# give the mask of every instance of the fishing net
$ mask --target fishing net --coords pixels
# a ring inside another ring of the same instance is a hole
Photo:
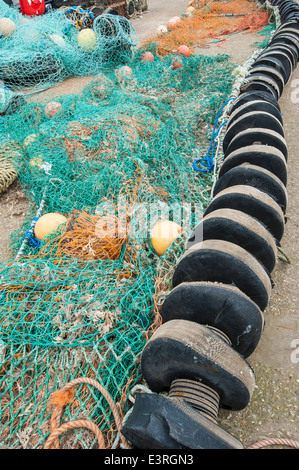
[[[203,202],[207,200],[212,179],[209,173],[196,173],[192,168],[192,160],[207,149],[215,116],[231,91],[233,67],[226,56],[209,57],[193,55],[179,70],[172,70],[172,57],[144,64],[138,58],[131,64],[132,76],[123,75],[124,69],[119,68],[109,75],[100,74],[91,81],[80,94],[56,97],[62,108],[52,117],[46,117],[43,104],[29,103],[12,116],[5,116],[2,131],[11,139],[4,144],[7,151],[14,149],[14,160],[22,187],[31,204],[24,226],[14,235],[12,245],[16,253],[41,201],[46,200],[43,212],[59,212],[67,217],[67,223],[38,244],[33,235],[19,257],[1,266],[1,324],[0,335],[5,353],[1,372],[2,414],[2,444],[20,447],[20,432],[27,432],[30,448],[42,445],[48,432],[49,417],[48,400],[52,392],[73,378],[81,375],[99,379],[117,403],[121,400],[126,383],[139,380],[138,357],[146,342],[146,333],[153,322],[155,307],[155,282],[162,263],[173,264],[173,258],[182,252],[183,234],[176,249],[159,258],[152,249],[148,239],[149,230],[163,215],[181,221],[183,207],[187,233],[200,218]],[[107,429],[111,427],[111,416],[99,396],[81,392],[78,388],[77,406],[66,412],[75,417],[87,415]],[[85,447],[91,444],[78,433],[78,439]],[[76,446],[74,434],[66,445]]]
[[[133,48],[137,42],[136,34],[130,22],[125,17],[107,14],[95,17],[82,9],[64,9],[54,10],[44,15],[33,17],[24,16],[15,9],[0,0],[0,32],[2,36],[0,40],[0,78],[6,86],[15,91],[34,92],[47,88],[71,76],[93,75],[105,70],[127,62],[132,58]]]
[[[74,379],[83,377],[95,380],[108,391],[123,419],[130,407],[128,391],[141,382],[139,358],[149,336],[159,323],[159,306],[170,285],[172,270],[184,250],[186,238],[200,218],[209,201],[214,175],[207,170],[207,156],[211,150],[217,116],[231,95],[235,68],[226,55],[181,57],[181,67],[175,69],[172,62],[178,58],[170,54],[161,59],[156,53],[153,62],[141,61],[142,47],[130,63],[96,75],[80,93],[55,97],[48,113],[44,103],[28,102],[14,113],[3,117],[0,145],[2,153],[9,154],[21,185],[30,205],[24,224],[12,236],[13,259],[0,265],[0,338],[1,448],[43,448],[56,420],[53,416],[52,394]],[[61,415],[61,423],[77,420],[90,420],[104,433],[107,449],[120,444],[112,408],[99,390],[83,382],[62,400],[65,406]],[[150,232],[155,223],[164,219],[177,222],[184,230],[161,256],[156,255],[150,240]],[[97,448],[95,434],[83,428],[64,433],[59,440],[60,448]],[[34,224],[41,214],[58,212],[66,217],[66,221],[41,241],[35,237]],[[195,171],[192,163],[202,158],[201,171]]]
[[[234,0],[227,2],[216,1],[206,4],[206,0],[201,0],[199,8],[189,17],[182,19],[174,25],[166,24],[167,32],[158,32],[148,38],[148,44],[156,43],[156,52],[162,57],[176,50],[181,44],[185,44],[193,50],[198,46],[204,47],[208,47],[209,41],[224,35],[226,36],[243,31],[250,32],[262,30],[268,24],[272,14],[264,8],[262,9],[254,2],[246,0]]]

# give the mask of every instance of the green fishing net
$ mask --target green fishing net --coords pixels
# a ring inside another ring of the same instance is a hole
[[[13,259],[0,265],[0,340],[1,446],[11,448],[42,448],[50,434],[51,394],[74,378],[90,377],[101,383],[124,414],[129,410],[128,390],[141,381],[139,357],[157,317],[159,303],[170,286],[171,273],[176,261],[184,251],[185,241],[208,203],[213,182],[213,172],[195,170],[192,165],[195,160],[206,155],[210,148],[217,113],[231,95],[234,67],[225,55],[211,56],[195,55],[182,59],[182,67],[173,70],[173,56],[169,55],[162,60],[154,55],[154,62],[142,62],[140,49],[126,66],[119,65],[108,71],[97,73],[80,93],[55,97],[51,103],[28,102],[12,115],[2,116],[0,150],[9,155],[30,205],[24,224],[12,237]],[[62,422],[78,419],[88,419],[97,424],[104,433],[108,447],[115,445],[117,433],[111,410],[103,396],[89,385],[76,386],[74,401],[65,408]],[[150,242],[150,229],[161,219],[176,221],[185,230],[162,256],[158,256]],[[32,224],[41,214],[57,212],[65,216],[68,221],[41,241],[36,239]],[[60,436],[60,446],[66,448],[91,448],[96,446],[95,436],[87,429],[77,429]],[[70,70],[64,59],[63,68]],[[46,31],[52,29],[50,19]]]
[[[71,76],[81,76],[95,74],[127,62],[132,58],[133,49],[137,42],[137,36],[131,23],[125,17],[107,14],[95,17],[87,12],[79,15],[71,9],[63,8],[49,12],[44,15],[33,17],[24,16],[14,8],[9,6],[1,0],[0,5],[0,78],[6,86],[15,91],[34,92],[47,88]]]

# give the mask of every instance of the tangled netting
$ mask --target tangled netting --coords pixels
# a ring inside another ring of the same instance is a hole
[[[154,322],[161,283],[168,282],[163,278],[184,248],[184,232],[162,257],[156,255],[147,236],[153,224],[162,218],[176,218],[183,209],[188,233],[200,217],[200,209],[208,201],[212,176],[208,173],[197,173],[192,168],[192,161],[208,149],[215,116],[231,92],[234,67],[225,55],[214,57],[195,55],[183,60],[184,66],[173,70],[171,56],[148,63],[140,61],[141,49],[129,69],[120,67],[109,74],[96,75],[79,95],[59,96],[54,100],[62,105],[53,117],[45,115],[44,104],[28,103],[16,113],[3,118],[1,148],[13,157],[20,183],[31,204],[24,226],[14,234],[12,245],[17,258],[1,265],[1,308],[0,331],[2,357],[0,373],[2,444],[11,447],[42,447],[49,432],[50,398],[52,392],[79,376],[98,380],[124,412],[128,409],[126,389],[140,380],[138,359]],[[105,432],[108,447],[115,437],[113,416],[105,400],[98,392],[83,384],[76,389],[74,399],[65,412],[63,420],[89,418]],[[60,212],[68,221],[38,244],[29,235],[25,249],[20,251],[24,236],[42,201],[43,212]],[[77,430],[61,437],[62,447],[93,447],[95,437],[87,430]]]
[[[92,64],[96,74],[80,93],[58,96],[51,103],[27,102],[14,113],[5,115],[0,128],[0,155],[8,156],[30,205],[24,224],[12,237],[13,259],[0,265],[0,339],[1,447],[18,448],[42,448],[53,430],[70,421],[94,423],[87,429],[75,428],[60,437],[60,448],[94,448],[98,441],[91,431],[95,427],[102,432],[107,449],[120,444],[115,413],[100,391],[102,387],[107,390],[121,417],[129,411],[128,391],[141,382],[139,358],[148,338],[159,322],[159,304],[168,289],[172,269],[184,250],[186,237],[201,217],[202,212],[209,201],[214,174],[205,171],[194,171],[192,162],[213,152],[212,139],[219,111],[231,96],[235,68],[226,55],[180,57],[179,67],[173,67],[178,59],[173,53],[161,58],[153,43],[154,61],[141,61],[142,47],[128,65],[102,70],[103,56],[97,65],[93,55],[80,51],[70,34],[70,47],[76,49],[76,62],[71,62],[69,53],[53,54],[64,69],[79,75]],[[151,245],[150,232],[154,224],[162,218],[179,222],[184,231],[160,257]],[[34,224],[41,214],[59,211],[67,220],[41,241],[35,237]],[[66,19],[58,11],[62,35]],[[53,51],[36,45],[36,54]],[[46,31],[51,32],[51,17],[47,18]],[[13,46],[18,36],[4,39]],[[31,20],[38,27],[43,18]],[[55,394],[60,388],[64,393]],[[57,414],[53,417],[53,405]]]
[[[19,11],[0,0],[0,19],[6,18],[13,21],[5,35],[0,40],[0,78],[6,86],[15,91],[34,92],[47,88],[71,76],[81,76],[95,74],[127,62],[132,58],[133,49],[137,42],[137,36],[131,23],[124,17],[107,14],[98,16],[94,18],[86,18],[89,22],[81,21],[82,26],[78,29],[78,14],[72,12],[68,14],[68,9],[53,10],[42,16],[32,17],[23,16]]]
[[[242,0],[218,1],[207,2],[206,0],[202,0],[199,2],[200,6],[192,15],[188,16],[174,24],[170,25],[169,22],[162,26],[166,27],[167,33],[162,29],[151,35],[146,41],[150,45],[155,42],[157,53],[161,56],[166,56],[182,44],[187,44],[193,51],[198,46],[209,47],[212,43],[219,42],[218,47],[222,47],[220,42],[231,35],[242,31],[247,32],[260,31],[270,22],[276,22],[272,16],[272,12],[264,7],[260,7],[255,1]]]

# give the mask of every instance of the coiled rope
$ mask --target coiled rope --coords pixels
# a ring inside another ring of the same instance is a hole
[[[16,171],[14,167],[5,157],[1,156],[0,157],[0,193],[1,193],[7,190],[10,185],[14,182],[17,177],[17,175]]]
[[[122,444],[125,449],[131,449],[131,446],[120,432],[122,425],[122,421],[115,404],[106,389],[98,382],[87,377],[78,378],[66,384],[62,389],[57,391],[52,394],[52,403],[54,406],[50,424],[51,433],[46,442],[44,449],[49,449],[54,448],[59,449],[59,436],[67,431],[72,429],[85,427],[92,431],[97,437],[99,448],[103,449],[107,448],[105,444],[105,440],[103,434],[98,427],[93,422],[86,420],[76,420],[60,425],[60,423],[65,406],[69,404],[74,397],[74,386],[81,384],[87,384],[92,386],[101,392],[110,407],[113,414]]]
[[[117,437],[111,449],[115,449],[120,440],[124,449],[133,449],[121,433],[121,428],[131,413],[132,409],[128,412],[123,421],[122,421],[115,404],[108,392],[100,383],[93,379],[86,377],[75,379],[65,385],[62,389],[57,391],[52,394],[52,404],[54,408],[51,418],[50,427],[51,433],[46,442],[44,449],[59,449],[59,436],[70,430],[78,428],[86,428],[95,434],[98,442],[99,449],[106,449],[105,439],[103,434],[97,425],[91,421],[78,419],[61,425],[60,424],[64,408],[74,399],[74,386],[82,384],[87,384],[93,386],[102,393],[111,409],[114,417],[118,432]],[[299,449],[299,442],[294,440],[279,438],[269,438],[257,442],[245,448],[247,449],[254,450],[276,445],[291,447]],[[134,403],[135,399],[134,395],[136,391],[150,393],[150,390],[140,385],[136,385],[132,391],[129,398]]]

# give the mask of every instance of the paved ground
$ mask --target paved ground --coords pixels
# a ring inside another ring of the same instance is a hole
[[[281,437],[299,440],[298,402],[299,390],[299,321],[298,317],[299,303],[298,289],[299,269],[299,239],[298,235],[299,217],[299,163],[297,147],[299,110],[299,68],[297,68],[285,89],[280,103],[283,116],[285,133],[289,148],[288,175],[288,188],[289,200],[285,233],[282,242],[282,247],[291,258],[292,264],[287,264],[279,260],[273,274],[275,285],[270,303],[265,312],[266,325],[260,342],[256,350],[248,360],[253,367],[256,375],[256,388],[251,401],[247,408],[241,412],[221,411],[220,416],[220,425],[240,439],[246,446],[266,437]],[[23,219],[27,204],[17,182],[0,198],[0,211],[1,261],[7,260],[10,255],[8,244],[11,231],[18,228]],[[140,41],[171,17],[184,11],[187,2],[183,0],[149,0],[149,12],[132,21]],[[210,54],[227,52],[234,63],[241,64],[255,51],[254,42],[262,40],[258,35],[241,33],[231,37],[225,45],[225,49],[219,49],[215,44],[209,49],[198,50],[199,53]],[[42,94],[34,95],[34,100],[48,100],[50,96],[74,91],[83,87],[89,78],[70,79],[65,83]]]

